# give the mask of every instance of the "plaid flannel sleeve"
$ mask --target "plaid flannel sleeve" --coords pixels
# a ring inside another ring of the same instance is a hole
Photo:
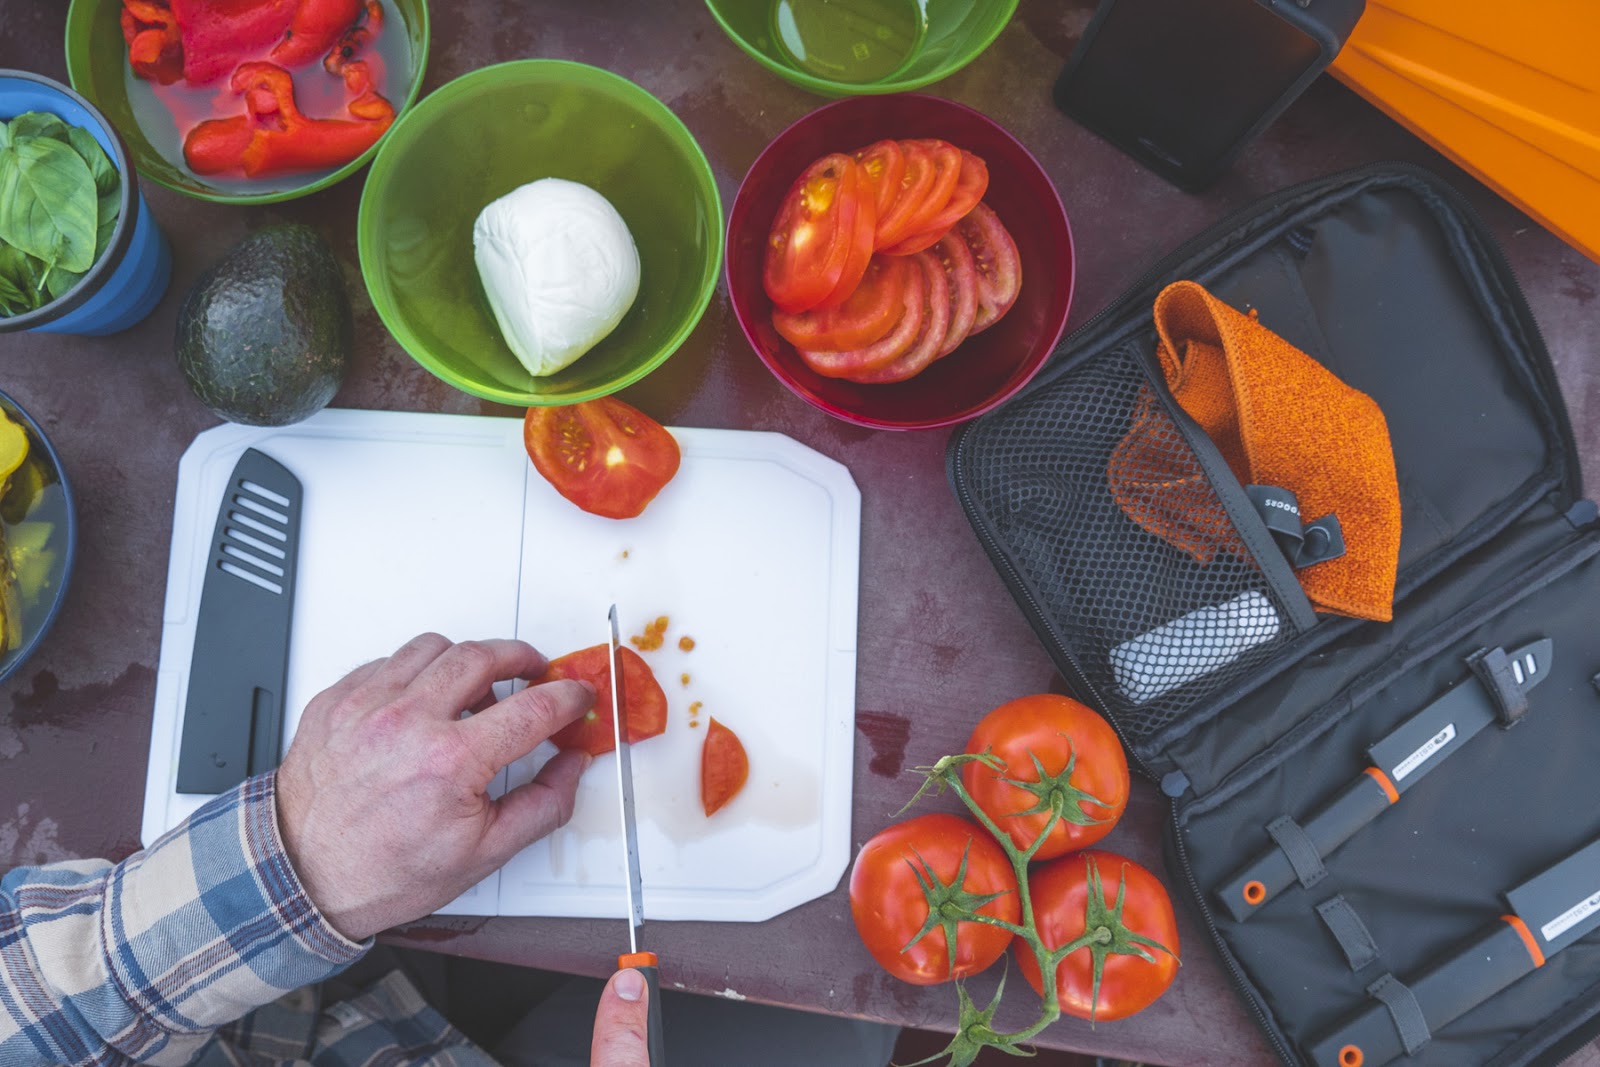
[[[149,848],[115,865],[90,859],[14,870],[0,880],[0,1064],[15,1067],[36,1064],[103,1065],[188,1063],[202,1051],[214,1030],[294,990],[329,977],[360,957],[367,947],[344,938],[317,912],[287,860],[276,819],[274,774],[253,778],[209,803]]]

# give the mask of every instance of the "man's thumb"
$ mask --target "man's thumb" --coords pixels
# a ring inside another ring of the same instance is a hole
[[[591,1049],[591,1067],[649,1067],[647,1036],[648,1024],[648,989],[644,976],[637,969],[627,968],[614,974],[603,991],[597,1010]]]

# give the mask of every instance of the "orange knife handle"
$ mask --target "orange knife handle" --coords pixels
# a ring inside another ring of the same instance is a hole
[[[666,1067],[660,997],[658,967],[658,959],[655,953],[645,951],[621,955],[618,959],[618,968],[633,968],[639,970],[646,980],[648,990],[647,999],[648,1022],[647,1037],[650,1067]]]

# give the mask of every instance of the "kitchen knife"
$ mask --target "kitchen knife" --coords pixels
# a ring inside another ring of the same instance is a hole
[[[624,718],[624,689],[619,657],[620,633],[616,607],[614,603],[609,610],[609,664],[617,775],[625,866],[630,952],[618,958],[618,968],[636,968],[644,975],[648,986],[648,1050],[650,1067],[665,1067],[664,1042],[659,990],[658,959],[655,953],[640,949],[643,920],[642,892],[638,848],[630,745]]]
[[[177,775],[178,793],[214,794],[224,792],[249,777],[277,767],[281,754],[283,714],[302,499],[301,482],[281,464],[255,449],[246,449],[234,468],[224,491],[208,553],[190,665]]]
[[[1598,839],[1506,894],[1511,913],[1479,931],[1475,937],[1408,983],[1430,1033],[1437,1031],[1543,964],[1547,959],[1600,926],[1600,843]],[[1320,1067],[1379,1067],[1408,1052],[1386,1004],[1375,1000],[1312,1045],[1312,1060]]]
[[[1319,857],[1326,858],[1369,822],[1400,800],[1401,796],[1473,736],[1498,719],[1497,706],[1483,683],[1474,674],[1450,689],[1369,748],[1370,765],[1300,826]],[[1236,921],[1247,920],[1259,907],[1296,882],[1296,871],[1284,849],[1275,846],[1259,854],[1218,889],[1218,898]],[[1505,656],[1513,683],[1525,694],[1549,676],[1553,642],[1542,638]]]

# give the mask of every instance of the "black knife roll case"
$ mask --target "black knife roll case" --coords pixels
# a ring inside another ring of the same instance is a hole
[[[1171,798],[1166,843],[1170,889],[1198,913],[1239,992],[1284,1064],[1309,1066],[1317,1039],[1374,1000],[1369,987],[1422,974],[1509,911],[1503,894],[1600,835],[1600,624],[1600,529],[1582,491],[1576,447],[1548,352],[1509,264],[1467,202],[1442,179],[1407,164],[1377,164],[1279,192],[1188,241],[1063,342],[1045,370],[1010,402],[962,428],[949,442],[948,477],[978,537],[1074,693],[1114,722],[1135,765]],[[1173,400],[1154,357],[1153,300],[1166,283],[1191,278],[1282,336],[1377,402],[1386,416],[1397,470],[1402,522],[1394,618],[1388,624],[1316,613],[1216,448]],[[1300,821],[1364,770],[1367,747],[1463,678],[1475,650],[1553,639],[1552,668],[1513,727],[1486,727],[1292,886],[1238,922],[1217,901],[1218,886],[1275,841],[1265,828],[1284,815]],[[1411,1041],[1399,1064],[1445,1067],[1555,1063],[1600,1029],[1600,932],[1578,941],[1459,1019]],[[1199,511],[1225,510],[1236,547],[1203,564],[1126,517],[1106,473],[1145,388],[1161,402],[1159,446],[1192,454],[1210,483],[1191,487]]]

